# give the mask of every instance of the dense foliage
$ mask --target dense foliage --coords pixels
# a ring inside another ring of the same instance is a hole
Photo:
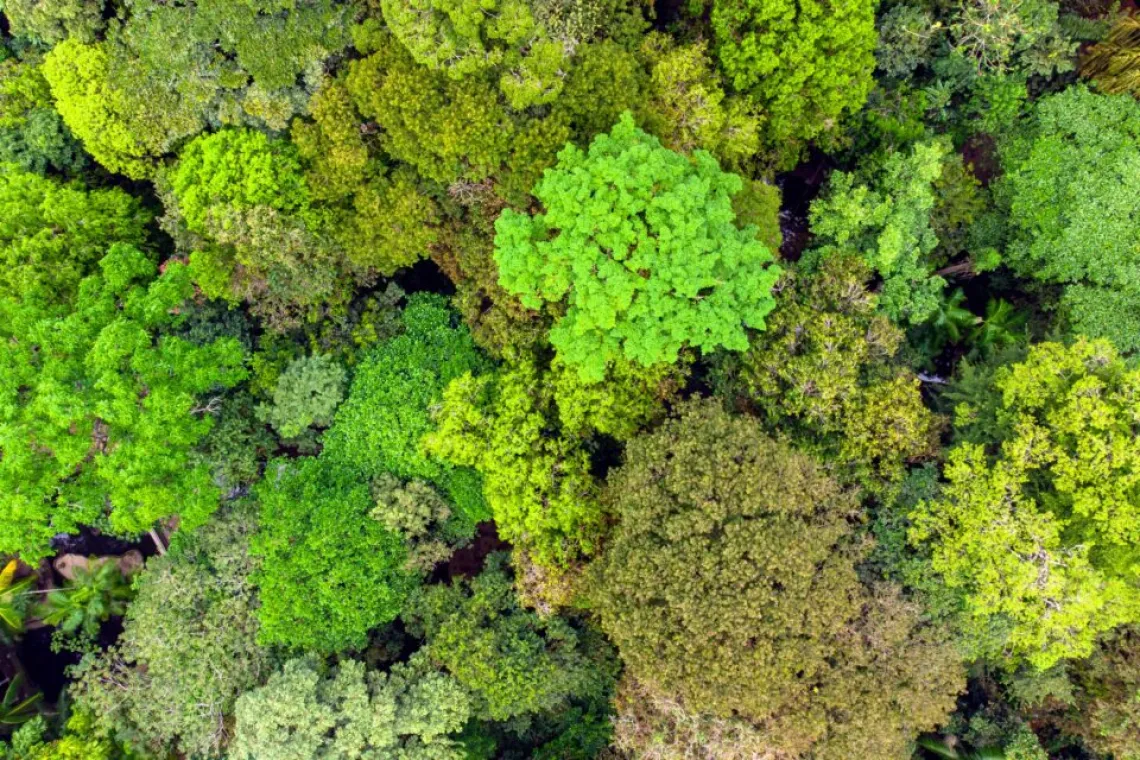
[[[1131,0],[0,0],[0,760],[1137,760],[1140,747],[1140,18]]]

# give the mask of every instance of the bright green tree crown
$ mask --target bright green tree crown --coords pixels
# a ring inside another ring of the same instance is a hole
[[[506,209],[496,223],[495,255],[502,285],[530,308],[564,301],[568,309],[552,328],[550,338],[562,359],[578,368],[584,378],[601,379],[607,363],[622,355],[645,366],[674,361],[682,347],[747,349],[746,327],[764,329],[764,318],[775,305],[770,292],[780,272],[767,248],[757,240],[755,227],[737,228],[730,198],[742,188],[740,177],[722,171],[711,154],[697,150],[691,158],[664,148],[658,139],[639,129],[627,111],[610,133],[597,136],[586,153],[570,143],[560,152],[557,166],[547,171],[534,190],[547,212],[531,216]]]

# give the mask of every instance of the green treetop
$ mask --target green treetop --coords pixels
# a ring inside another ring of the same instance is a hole
[[[401,316],[403,333],[377,345],[357,368],[347,399],[342,403],[324,440],[324,457],[359,472],[366,481],[387,473],[403,479],[420,479],[433,484],[446,494],[458,510],[474,522],[487,517],[478,475],[466,468],[455,467],[423,452],[419,440],[432,429],[431,408],[440,402],[448,382],[469,372],[480,373],[488,368],[465,327],[452,326],[456,318],[440,296],[417,295],[410,298]]]
[[[859,251],[867,263],[883,280],[878,302],[879,308],[894,321],[903,324],[921,324],[935,314],[946,281],[934,274],[930,258],[939,244],[931,222],[936,203],[935,184],[941,175],[948,146],[940,141],[916,144],[909,154],[900,152],[891,154],[869,184],[859,182],[853,173],[836,172],[831,176],[827,193],[811,205],[812,230],[820,247],[817,256],[831,256],[841,249]]]
[[[895,358],[905,338],[901,330],[876,311],[876,297],[865,288],[871,271],[858,256],[838,253],[823,260],[815,273],[800,273],[781,293],[781,303],[769,320],[768,330],[755,338],[753,347],[743,356],[742,377],[745,386],[763,412],[773,431],[793,434],[797,442],[849,466],[857,477],[880,476],[895,480],[903,475],[905,461],[932,455],[937,449],[935,416],[924,407],[917,378]]]
[[[0,163],[14,163],[26,170],[44,174],[50,168],[63,172],[76,172],[85,165],[86,159],[80,147],[63,122],[53,103],[50,87],[43,75],[40,56],[25,52],[22,58],[12,57],[0,62]]]
[[[111,244],[118,242],[139,247],[146,242],[145,226],[151,217],[135,199],[118,188],[90,190],[77,181],[63,183],[20,170],[12,165],[0,165],[0,295],[18,301],[41,299],[51,303],[70,302],[75,296],[80,280],[92,272]]]
[[[964,440],[950,452],[941,496],[920,503],[912,514],[911,540],[930,544],[932,568],[961,595],[967,625],[1006,631],[1000,646],[1013,656],[1044,670],[1061,659],[1089,655],[1097,635],[1122,623],[1140,619],[1140,593],[1136,589],[1137,547],[1140,543],[1140,451],[1135,444],[1140,427],[1140,371],[1126,367],[1107,342],[1081,340],[1071,346],[1047,342],[1032,347],[1025,361],[996,371],[990,390],[1001,402],[988,409],[967,403],[956,408],[956,430]]]
[[[81,665],[71,695],[81,713],[92,716],[99,736],[111,736],[155,758],[173,754],[212,759],[224,756],[227,732],[217,730],[228,721],[238,696],[262,682],[272,669],[271,652],[257,643],[257,591],[250,578],[258,563],[249,553],[249,537],[256,526],[247,501],[222,509],[201,529],[177,532],[166,555],[150,559],[134,584],[138,594],[125,615],[123,632],[113,647],[88,656]]]
[[[796,757],[909,759],[915,733],[939,725],[952,708],[963,680],[957,657],[942,634],[920,622],[919,613],[889,589],[865,590],[855,573],[863,551],[852,537],[853,494],[843,491],[811,459],[763,435],[756,421],[732,416],[711,400],[684,404],[678,417],[629,443],[624,466],[609,475],[607,500],[619,522],[597,566],[593,601],[605,631],[618,646],[629,675],[664,697],[678,697],[690,712],[742,720],[766,737],[767,749]]]
[[[776,0],[713,0],[711,18],[717,54],[723,71],[736,89],[753,97],[766,117],[764,141],[776,151],[778,164],[794,164],[806,141],[837,134],[840,116],[860,109],[871,91],[877,35],[874,24],[875,3],[870,0],[842,0],[835,2]]]
[[[1062,298],[1075,331],[1093,337],[1110,338],[1121,351],[1140,351],[1140,227],[1135,223],[1140,216],[1140,104],[1130,96],[1096,94],[1079,85],[1039,100],[1031,121],[1000,146],[1004,173],[997,186],[997,196],[1009,210],[1010,238],[1005,261],[1017,274],[1042,281],[1067,285]]]
[[[721,171],[712,155],[697,150],[691,159],[662,147],[657,139],[640,130],[627,112],[609,134],[598,135],[587,152],[569,144],[533,191],[546,210],[532,216],[506,209],[496,223],[495,256],[502,284],[532,309],[550,302],[567,306],[549,334],[561,360],[578,367],[584,379],[602,379],[606,364],[621,355],[644,366],[675,362],[682,347],[746,349],[746,327],[761,329],[774,303],[770,291],[779,274],[771,253],[757,240],[755,227],[737,228],[731,198],[743,188],[739,177]]]
[[[73,37],[57,45],[45,58],[44,71],[65,122],[95,158],[108,169],[136,178],[152,177],[159,159],[212,124],[249,124],[283,130],[293,115],[303,111],[320,78],[315,75],[323,59],[349,45],[347,8],[330,0],[199,0],[175,4],[152,0],[135,0],[121,19],[111,23],[104,40],[92,42]]]
[[[425,651],[432,661],[447,669],[472,695],[472,713],[479,718],[500,721],[550,711],[574,699],[606,692],[612,684],[617,666],[612,649],[595,631],[580,630],[558,615],[541,616],[521,606],[510,577],[504,571],[504,555],[491,555],[485,570],[472,580],[429,586],[410,602],[405,618],[411,632],[426,639]]]
[[[455,79],[492,70],[501,70],[500,87],[513,107],[519,109],[552,102],[561,91],[569,59],[566,46],[551,38],[536,16],[530,0],[381,0],[385,20],[416,61],[433,69],[442,69]]]
[[[417,578],[406,570],[407,552],[403,538],[369,517],[373,504],[367,481],[361,482],[356,473],[323,457],[270,461],[257,493],[261,505],[259,530],[252,542],[252,553],[262,560],[261,570],[254,577],[261,599],[259,642],[283,645],[291,649],[331,653],[365,647],[368,631],[395,618]]]
[[[409,662],[397,664],[387,674],[368,670],[363,662],[344,659],[330,673],[314,658],[290,660],[262,686],[243,695],[237,704],[234,737],[229,756],[234,760],[351,760],[355,758],[398,758],[402,760],[464,760],[469,756],[454,736],[463,729],[471,712],[469,694],[450,676],[434,669],[423,654],[416,654]]]
[[[19,553],[29,563],[43,556],[54,533],[75,531],[83,524],[101,525],[118,534],[133,535],[149,530],[157,520],[178,515],[185,529],[201,524],[218,505],[219,493],[207,466],[190,464],[191,449],[212,429],[214,401],[200,400],[205,393],[218,393],[244,379],[242,346],[230,337],[200,345],[158,332],[179,321],[178,309],[194,291],[184,264],[169,262],[162,276],[153,280],[157,266],[129,244],[115,244],[100,263],[101,272],[80,282],[74,306],[50,306],[0,297],[0,334],[4,348],[0,358],[0,512],[0,552]]]

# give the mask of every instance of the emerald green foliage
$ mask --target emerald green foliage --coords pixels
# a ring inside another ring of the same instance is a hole
[[[204,464],[212,474],[213,481],[225,494],[231,494],[252,484],[260,478],[262,465],[271,453],[276,449],[278,441],[271,431],[257,418],[256,409],[248,393],[238,393],[223,399],[216,412],[216,423],[195,449],[190,462]]]
[[[930,220],[936,201],[934,185],[940,177],[948,146],[940,141],[916,144],[910,154],[892,153],[870,184],[859,182],[854,174],[839,172],[832,174],[827,194],[811,205],[812,228],[820,247],[818,257],[828,257],[841,250],[852,250],[860,253],[871,269],[883,279],[878,306],[888,317],[901,324],[920,324],[934,315],[945,281],[933,273],[929,258],[939,244]]]
[[[19,302],[0,296],[0,332],[5,348],[0,366],[0,452],[0,552],[16,552],[32,563],[46,554],[53,534],[77,531],[80,525],[99,525],[126,536],[147,531],[159,520],[177,515],[184,529],[200,526],[218,506],[219,493],[206,466],[190,464],[191,450],[213,426],[210,402],[200,405],[200,397],[234,386],[244,378],[242,346],[233,338],[221,338],[201,346],[159,331],[179,322],[178,308],[193,292],[185,266],[172,261],[156,279],[156,266],[135,247],[116,243],[100,262],[101,272],[81,280],[74,306]]]
[[[1135,331],[1140,293],[1140,233],[1133,221],[1140,213],[1140,105],[1132,97],[1095,94],[1080,85],[1038,101],[1031,120],[1002,146],[1001,158],[1004,172],[996,191],[1008,210],[1011,239],[1006,252],[1007,264],[1020,275],[1050,283],[1081,286],[1067,288],[1063,297],[1074,333],[1117,339],[1120,350],[1140,350],[1140,332]]]
[[[951,709],[962,682],[958,661],[943,632],[922,624],[917,610],[888,588],[866,589],[860,583],[854,566],[864,553],[847,519],[856,502],[807,457],[763,435],[755,421],[730,415],[712,401],[695,401],[681,407],[678,416],[629,444],[624,465],[610,475],[608,501],[620,521],[597,565],[592,599],[605,631],[618,647],[630,675],[659,695],[679,697],[690,711],[722,718],[735,716],[763,733],[768,748],[794,756],[908,758],[914,733],[937,726]]]
[[[254,577],[260,596],[258,640],[263,643],[327,653],[363,648],[370,630],[395,618],[416,580],[405,569],[407,554],[402,538],[368,517],[372,504],[367,484],[358,482],[354,471],[322,457],[269,461],[266,476],[256,491],[261,506],[259,528],[251,544],[251,552],[262,561]]]
[[[12,57],[0,63],[0,163],[13,163],[25,170],[43,174],[50,168],[61,171],[76,171],[83,168],[85,161],[81,150],[55,110],[52,102],[50,88],[40,69],[41,61],[38,56],[26,55],[23,59]]]
[[[736,90],[750,94],[765,115],[764,144],[772,150],[776,164],[786,166],[795,163],[807,141],[835,137],[840,116],[860,109],[871,89],[877,36],[874,25],[874,3],[867,0],[844,0],[830,3],[747,0],[713,0],[711,20],[717,55],[722,69]]]
[[[903,339],[902,332],[876,310],[877,298],[864,287],[871,273],[860,257],[836,253],[822,261],[817,272],[801,273],[781,290],[779,307],[769,319],[767,331],[758,335],[742,360],[741,373],[745,388],[761,409],[771,430],[790,434],[800,444],[850,466],[856,476],[902,477],[904,463],[935,453],[937,420],[923,405],[915,373],[901,366],[897,358]]]
[[[150,217],[135,199],[118,188],[89,189],[77,181],[63,183],[8,165],[0,165],[0,211],[3,221],[0,225],[0,297],[19,302],[35,300],[50,303],[66,303],[74,299],[81,279],[97,270],[96,265],[114,242],[142,247],[147,239],[145,227]]]
[[[113,617],[123,616],[133,595],[130,583],[114,560],[89,557],[86,565],[75,565],[73,578],[65,580],[62,588],[54,589],[32,607],[32,614],[46,625],[56,627],[59,634],[91,641],[98,635],[102,623]]]
[[[1140,114],[1135,76],[1140,22],[1113,0],[0,0],[0,735],[0,760],[908,760],[946,758],[1139,760],[1140,482]],[[76,653],[59,692],[36,646],[43,634]],[[127,580],[107,558],[151,534],[157,553]],[[99,554],[76,581],[54,554]]]
[[[504,568],[504,556],[490,557],[483,572],[469,581],[425,587],[411,602],[404,616],[410,631],[426,640],[424,650],[429,658],[452,674],[471,694],[473,715],[485,719],[503,721],[521,716],[549,711],[567,702],[609,688],[617,674],[612,649],[589,630],[581,630],[557,615],[542,616],[521,607]]]
[[[269,653],[255,642],[258,629],[256,591],[249,578],[259,564],[248,552],[249,539],[255,525],[246,503],[219,512],[210,522],[195,531],[176,533],[166,556],[151,558],[135,582],[136,595],[127,612],[123,632],[114,648],[84,659],[71,692],[78,709],[68,727],[82,716],[95,724],[90,732],[75,726],[77,743],[84,735],[116,737],[149,756],[165,756],[171,752],[201,758],[219,758],[229,735],[226,721],[238,696],[262,682],[272,667]],[[69,745],[66,733],[60,744]]]
[[[324,458],[334,465],[360,473],[365,482],[386,472],[403,479],[421,479],[438,487],[462,514],[475,521],[485,519],[486,512],[477,475],[468,469],[456,468],[422,452],[419,441],[432,427],[430,407],[440,402],[448,382],[468,372],[478,373],[488,368],[465,328],[453,326],[454,316],[440,297],[419,294],[410,298],[402,314],[403,333],[377,345],[356,369],[349,394],[337,412],[334,423],[325,436]]]
[[[532,362],[522,362],[496,375],[463,375],[449,383],[434,418],[436,428],[423,439],[424,451],[457,465],[473,467],[483,475],[484,491],[501,537],[526,548],[540,564],[555,567],[572,563],[577,557],[594,553],[601,535],[602,510],[597,498],[597,486],[589,471],[589,458],[579,439],[556,431],[553,387]]]
[[[362,662],[342,659],[332,672],[326,672],[314,658],[290,660],[262,686],[243,695],[237,704],[235,734],[230,756],[234,760],[348,760],[361,757],[396,758],[403,760],[463,760],[468,756],[453,736],[462,729],[470,714],[470,700],[465,690],[450,676],[434,670],[422,655],[415,655],[409,662],[396,665],[387,673],[368,671]]]
[[[92,43],[73,36],[56,46],[45,58],[44,72],[65,123],[104,167],[135,178],[152,177],[159,159],[212,124],[250,124],[284,130],[292,116],[302,111],[316,82],[320,62],[349,44],[347,8],[328,0],[250,0],[238,4],[224,0],[199,0],[175,5],[157,0],[136,0],[122,19],[111,24],[104,40]]]
[[[646,367],[675,361],[682,347],[743,349],[747,346],[746,326],[761,330],[774,303],[769,292],[779,273],[770,253],[756,238],[755,229],[735,227],[731,198],[743,187],[738,176],[722,172],[710,154],[698,150],[691,159],[664,148],[657,139],[640,130],[627,112],[609,134],[597,136],[586,153],[570,144],[560,153],[558,166],[548,171],[533,191],[546,210],[533,216],[506,209],[496,223],[495,255],[502,285],[532,309],[547,303],[566,303],[566,313],[557,319],[549,337],[562,360],[579,368],[583,379],[601,380],[607,364],[621,355]]]
[[[1005,633],[995,646],[1012,662],[1025,661],[1042,670],[1065,658],[1088,656],[1097,635],[1140,616],[1135,582],[1140,456],[1135,445],[1140,372],[1127,367],[1108,343],[1082,340],[1071,346],[1047,342],[1031,347],[1025,360],[994,372],[990,391],[999,401],[991,405],[960,404],[955,411],[955,429],[961,442],[950,451],[941,495],[919,503],[912,514],[911,541],[929,543],[931,565],[946,586],[960,594],[965,627],[981,640],[983,630],[998,628]]]
[[[327,356],[316,355],[297,359],[290,363],[278,378],[271,405],[259,408],[259,415],[273,426],[283,438],[292,438],[298,436],[311,426],[328,427],[331,423],[336,409],[343,397],[346,373],[343,367]]]

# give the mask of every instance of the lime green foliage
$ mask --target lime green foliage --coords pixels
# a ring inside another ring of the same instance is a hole
[[[912,514],[911,541],[930,543],[932,566],[947,586],[960,592],[968,624],[979,629],[999,623],[1007,631],[1004,646],[1012,661],[1025,660],[1042,670],[1064,658],[1088,656],[1098,634],[1140,616],[1140,600],[1135,585],[1140,518],[1140,453],[1136,445],[1140,371],[1128,369],[1107,343],[1081,340],[1070,347],[1049,342],[1032,347],[1025,361],[1001,369],[993,376],[991,392],[1001,398],[995,408],[965,403],[955,410],[956,429],[963,442],[951,450],[944,476],[947,482],[939,498],[921,502]]]
[[[170,261],[156,280],[156,267],[145,255],[129,245],[115,244],[100,263],[102,272],[81,281],[74,307],[19,303],[0,297],[0,336],[5,347],[0,367],[0,452],[0,552],[18,552],[28,562],[46,555],[50,538],[59,532],[74,532],[82,524],[98,524],[125,536],[149,530],[157,520],[177,515],[187,530],[202,524],[218,505],[219,494],[206,466],[189,464],[191,450],[213,426],[210,402],[198,399],[239,383],[244,377],[242,346],[230,337],[199,345],[158,331],[179,322],[178,309],[193,291],[185,266]]]
[[[871,272],[858,256],[836,254],[824,260],[816,272],[800,275],[780,293],[782,302],[768,321],[768,331],[758,335],[742,363],[742,377],[749,392],[763,412],[772,430],[790,434],[802,445],[849,466],[857,477],[878,476],[896,480],[902,476],[905,462],[933,454],[937,447],[936,419],[923,405],[917,378],[895,359],[904,338],[902,332],[876,311],[876,297],[865,289]]]
[[[202,0],[175,4],[154,0],[136,0],[123,20],[112,25],[103,41],[88,46],[74,37],[56,46],[46,58],[44,70],[64,120],[95,158],[109,169],[136,178],[153,176],[157,160],[213,123],[256,124],[279,130],[286,128],[292,116],[303,110],[318,79],[314,74],[321,61],[348,45],[348,10],[330,0]]]
[[[112,736],[134,747],[148,757],[164,757],[172,754],[204,758],[219,758],[228,735],[224,725],[238,695],[262,682],[271,668],[269,652],[257,645],[257,596],[249,577],[258,564],[248,553],[249,538],[255,526],[246,503],[222,511],[198,530],[176,534],[166,555],[152,558],[136,581],[136,599],[130,604],[118,643],[108,651],[86,657],[80,668],[71,692],[77,706],[76,718],[94,723],[93,727],[67,725],[81,736]],[[60,744],[69,743],[66,733]]]
[[[65,580],[63,587],[51,591],[32,608],[32,614],[46,625],[56,627],[59,633],[69,637],[74,636],[91,641],[98,635],[101,624],[110,618],[123,615],[133,595],[129,581],[125,578],[117,563],[111,559],[98,560],[91,556],[86,566],[78,565],[74,567],[74,579]]]
[[[549,38],[547,31],[535,18],[534,3],[523,0],[381,0],[385,19],[395,35],[418,63],[433,69],[446,71],[449,77],[456,79],[493,71],[501,71],[500,86],[512,108],[519,109],[552,102],[561,91],[569,59],[565,45]]]
[[[68,127],[97,161],[109,170],[137,178],[149,176],[154,170],[153,159],[169,151],[175,142],[201,130],[205,125],[192,114],[176,113],[177,119],[143,120],[139,111],[142,105],[132,100],[128,92],[112,85],[111,62],[104,42],[89,46],[73,38],[56,45],[45,57],[43,72],[50,86],[59,113]]]
[[[327,356],[315,355],[294,360],[279,376],[272,400],[272,406],[264,406],[259,409],[259,416],[272,425],[282,437],[291,438],[298,436],[311,426],[327,427],[331,424],[336,408],[343,398],[346,373],[342,366]]]
[[[448,382],[468,372],[478,372],[487,368],[465,328],[453,326],[454,317],[441,297],[426,295],[412,296],[402,314],[404,333],[377,345],[356,370],[349,396],[338,411],[332,428],[325,435],[324,458],[360,473],[365,482],[387,472],[403,479],[419,479],[429,482],[445,493],[460,512],[475,521],[486,518],[486,506],[480,493],[478,476],[470,470],[455,468],[420,451],[420,440],[432,427],[430,408],[439,403]]]
[[[917,143],[909,154],[892,152],[870,184],[860,183],[853,174],[837,172],[832,175],[826,195],[811,205],[812,229],[821,245],[819,257],[833,256],[839,250],[856,250],[883,281],[878,307],[894,321],[903,324],[920,324],[934,315],[945,281],[933,273],[928,259],[939,243],[930,222],[936,199],[934,185],[940,177],[948,146],[940,141]]]
[[[14,36],[25,36],[51,45],[72,36],[83,42],[92,42],[104,26],[102,15],[105,0],[4,0],[3,11],[9,23],[9,31]]]
[[[310,208],[309,192],[301,171],[300,160],[295,147],[287,141],[270,139],[262,132],[243,129],[222,131],[195,139],[181,152],[176,170],[171,178],[171,188],[178,202],[178,208],[190,230],[201,232],[216,226],[226,226],[235,212],[258,207],[266,207],[288,214],[306,215]]]
[[[250,551],[263,562],[254,579],[259,588],[261,604],[258,614],[261,624],[258,636],[260,642],[325,653],[364,648],[369,630],[394,619],[416,579],[403,568],[408,557],[402,538],[368,517],[372,504],[367,484],[359,482],[354,471],[320,458],[270,461],[264,482],[256,489],[261,506],[259,530],[253,540]]]
[[[506,209],[496,223],[495,255],[502,285],[533,309],[545,303],[567,303],[566,313],[556,321],[549,337],[562,360],[577,367],[584,379],[601,380],[607,364],[621,355],[644,366],[675,362],[682,347],[746,349],[746,326],[761,329],[774,303],[769,291],[780,273],[767,249],[757,241],[754,228],[737,229],[730,198],[742,188],[740,177],[722,172],[710,154],[698,150],[691,159],[664,148],[657,139],[638,129],[627,112],[609,134],[597,136],[587,153],[569,144],[533,191],[547,209],[533,217]]]
[[[1093,337],[1113,337],[1123,342],[1117,347],[1128,352],[1140,349],[1140,332],[1121,330],[1113,321],[1100,318],[1127,302],[1128,325],[1136,325],[1140,298],[1140,228],[1134,222],[1140,215],[1140,105],[1131,97],[1094,94],[1080,85],[1038,101],[1031,123],[1002,145],[1001,159],[1004,170],[997,192],[1008,208],[1012,239],[1006,251],[1007,264],[1019,274],[1046,282],[1085,286],[1062,298],[1071,308],[1070,317],[1074,331]]]
[[[673,150],[688,152],[698,148],[707,150],[725,165],[738,165],[758,153],[761,119],[739,98],[726,98],[720,79],[713,69],[704,42],[680,47],[674,46],[669,37],[663,33],[655,32],[646,37],[641,47],[641,53],[650,65],[649,99],[645,107],[645,128],[660,138],[665,146]]]
[[[461,466],[472,466],[483,475],[484,491],[500,536],[527,549],[540,564],[555,567],[569,564],[582,554],[589,555],[596,551],[601,534],[602,510],[597,500],[597,487],[589,471],[589,458],[579,439],[554,432],[552,387],[531,362],[522,362],[497,375],[463,375],[448,384],[434,419],[436,426],[423,440],[424,451]]]
[[[811,459],[763,435],[754,419],[732,417],[711,400],[684,404],[678,417],[628,444],[624,466],[609,475],[609,501],[620,521],[596,567],[593,607],[601,615],[602,627],[618,647],[630,675],[664,696],[678,696],[693,711],[723,718],[735,715],[764,733],[768,748],[791,756],[909,758],[915,732],[938,726],[952,707],[963,680],[956,656],[939,631],[921,625],[918,611],[887,587],[870,592],[859,583],[855,565],[863,554],[847,519],[854,507],[854,494],[843,492]],[[908,696],[900,699],[896,690],[904,685]]]
[[[92,272],[111,244],[118,242],[139,247],[146,242],[146,225],[150,217],[135,199],[118,188],[89,190],[77,181],[62,183],[6,165],[0,167],[0,297],[21,301],[68,302],[75,297],[80,280]]]
[[[546,383],[551,386],[561,428],[568,435],[587,437],[595,432],[623,440],[630,438],[641,428],[664,416],[664,405],[675,396],[685,383],[687,372],[681,365],[657,365],[647,368],[620,358],[607,368],[605,378],[599,382],[584,382],[577,370],[556,359],[553,363]]]
[[[1078,686],[1076,703],[1065,728],[1081,737],[1090,749],[1104,756],[1125,759],[1140,756],[1140,704],[1135,697],[1140,691],[1140,634],[1135,627],[1128,627],[1106,637],[1087,660],[1076,664],[1073,668],[1074,679]]]
[[[513,124],[499,101],[496,90],[479,77],[469,77],[457,82],[443,74],[417,65],[394,39],[370,26],[370,35],[362,34],[356,45],[373,55],[350,63],[346,84],[360,113],[381,125],[380,146],[390,155],[411,165],[424,177],[442,183],[450,183],[460,178],[477,181],[494,173],[510,149]]]
[[[328,674],[315,659],[291,659],[262,686],[242,696],[237,705],[231,760],[350,760],[354,758],[398,758],[402,760],[464,760],[468,756],[454,735],[463,729],[470,712],[470,698],[451,676],[435,671],[422,655],[415,655],[409,662],[395,665],[389,673],[366,671],[364,663],[344,659]]]
[[[85,160],[77,143],[64,125],[52,102],[50,88],[42,73],[38,56],[27,56],[23,59],[11,58],[0,63],[0,163],[13,163],[25,170],[44,174],[49,167],[60,171],[77,170],[83,167]]]
[[[506,720],[524,715],[549,711],[575,698],[583,698],[608,688],[617,674],[612,649],[593,632],[578,629],[557,615],[542,617],[520,606],[509,576],[503,571],[504,555],[491,556],[483,573],[469,581],[425,587],[419,596],[414,598],[404,616],[411,632],[426,639],[424,650],[433,662],[440,664],[473,694],[473,714],[481,719]]]
[[[755,0],[714,0],[711,18],[717,55],[725,75],[737,90],[751,95],[766,117],[763,142],[775,150],[777,164],[794,164],[806,141],[835,136],[841,115],[859,110],[871,89],[877,36],[874,25],[874,3],[869,0],[841,0],[832,3]]]
[[[301,316],[310,316],[323,303],[341,306],[350,297],[353,283],[368,278],[371,264],[392,267],[381,252],[368,251],[372,258],[351,266],[354,253],[337,244],[337,237],[356,228],[341,217],[345,211],[314,201],[297,147],[290,143],[247,128],[203,135],[187,145],[169,179],[170,200],[186,229],[199,235],[182,241],[180,247],[192,249],[191,262],[197,283],[208,295],[235,300],[249,298],[254,312],[268,319],[271,328],[280,329],[296,326]],[[185,237],[185,231],[175,226],[171,233]]]
[[[131,756],[122,751],[109,739],[97,736],[93,730],[94,719],[89,714],[80,712],[71,715],[68,719],[62,736],[50,742],[46,740],[47,724],[43,717],[37,717],[20,727],[13,735],[10,748],[0,745],[0,756],[7,760],[122,760]]]

